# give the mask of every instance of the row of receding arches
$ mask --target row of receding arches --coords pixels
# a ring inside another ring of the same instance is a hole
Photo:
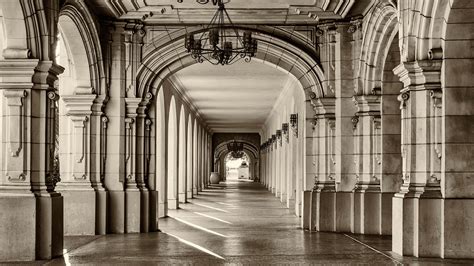
[[[209,161],[205,158],[209,157],[210,150],[209,135],[195,116],[190,109],[178,96],[172,95],[173,87],[170,83],[165,82],[162,88],[158,93],[156,109],[157,131],[156,140],[157,144],[156,148],[161,154],[157,156],[157,173],[167,173],[156,180],[156,187],[158,191],[164,191],[160,197],[160,216],[167,216],[167,208],[174,209],[179,208],[179,203],[185,203],[200,191],[207,185],[207,178],[210,174]]]
[[[2,87],[5,91],[2,100],[2,150],[14,151],[2,153],[2,187],[35,194],[43,203],[46,211],[37,213],[41,226],[32,221],[33,227],[49,228],[57,235],[63,218],[66,232],[97,233],[117,233],[155,230],[154,204],[158,205],[159,215],[165,215],[167,207],[174,207],[205,185],[210,163],[209,139],[201,121],[194,116],[165,81],[167,77],[194,62],[181,45],[185,30],[200,31],[199,27],[185,28],[163,38],[151,39],[144,47],[143,61],[137,71],[136,97],[125,97],[122,73],[123,32],[114,31],[110,39],[100,42],[98,25],[81,1],[71,1],[60,11],[59,26],[63,41],[58,50],[67,52],[57,59],[65,70],[50,64],[54,58],[55,28],[55,8],[43,12],[43,1],[5,1],[1,2],[3,59],[9,60],[8,75],[2,64]],[[470,0],[447,1],[399,1],[397,9],[393,1],[379,1],[371,9],[363,30],[362,52],[353,67],[357,73],[354,86],[358,104],[370,105],[370,97],[381,89],[381,130],[370,120],[372,133],[349,131],[360,142],[357,165],[364,175],[351,176],[351,182],[343,183],[337,172],[341,165],[354,162],[341,159],[344,152],[353,151],[354,147],[334,146],[333,139],[339,135],[333,119],[350,129],[351,117],[359,128],[367,124],[359,114],[355,119],[347,110],[335,110],[331,71],[335,60],[322,57],[322,65],[313,50],[274,27],[265,26],[252,28],[262,43],[256,57],[263,62],[277,67],[296,77],[303,87],[304,99],[298,103],[307,111],[316,112],[318,123],[313,127],[311,113],[300,111],[299,123],[304,130],[300,174],[303,185],[298,187],[297,196],[311,189],[315,175],[321,189],[330,184],[334,194],[341,184],[353,188],[354,182],[365,181],[362,185],[387,185],[391,193],[396,193],[393,219],[385,223],[377,233],[391,226],[394,231],[394,249],[397,253],[420,256],[469,256],[472,252],[472,171],[472,118],[473,114],[472,79],[473,60],[471,51],[473,6]],[[52,150],[53,115],[41,103],[35,108],[17,110],[19,101],[26,106],[39,99],[55,100],[50,82],[62,71],[59,82],[59,155],[61,178],[57,190],[63,192],[65,214],[43,219],[53,207],[43,195],[52,195],[51,181],[46,179],[51,171],[50,155],[44,161],[45,151]],[[282,182],[273,179],[281,170],[277,154],[269,152],[265,169],[266,183],[271,188]],[[330,209],[315,218],[349,222],[352,209],[337,209],[331,200]],[[263,142],[269,138],[288,118],[286,113],[264,132]],[[324,224],[317,221],[315,227],[319,230],[337,231],[340,224]],[[37,235],[37,246],[54,248],[49,237]],[[14,79],[3,81],[18,73],[35,76],[20,84]],[[18,62],[34,66],[26,71],[20,67],[11,72]],[[30,117],[35,118],[28,130],[20,129]],[[148,195],[158,191],[160,199],[154,203]],[[9,234],[6,240],[28,238]],[[401,164],[388,164],[389,160],[401,158]],[[332,39],[324,52],[334,51]],[[416,196],[425,191],[431,193],[428,198]],[[363,149],[366,142],[373,144],[370,151]],[[26,92],[21,94],[11,91],[12,87]],[[14,245],[7,250],[16,255]],[[372,176],[382,175],[381,183]],[[36,256],[47,259],[47,252]],[[83,205],[74,204],[78,197]],[[437,204],[425,204],[427,199]],[[12,173],[20,173],[16,180]]]

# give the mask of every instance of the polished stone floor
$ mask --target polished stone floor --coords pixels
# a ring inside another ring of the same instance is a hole
[[[170,211],[170,217],[159,220],[161,233],[114,235],[87,237],[69,237],[65,239],[66,252],[65,257],[46,262],[36,262],[36,264],[59,265],[69,264],[132,265],[144,264],[149,265],[159,264],[166,265],[214,265],[218,264],[243,265],[266,265],[270,264],[293,265],[316,264],[374,264],[378,265],[397,264],[431,265],[438,264],[473,264],[474,261],[430,259],[419,259],[396,256],[390,252],[391,244],[390,237],[348,235],[344,234],[308,232],[299,229],[299,220],[272,195],[259,184],[240,181],[233,181],[207,189],[178,210]]]

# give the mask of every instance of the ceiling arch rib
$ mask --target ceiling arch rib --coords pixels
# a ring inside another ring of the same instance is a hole
[[[331,93],[324,90],[320,81],[323,76],[322,70],[315,58],[288,42],[283,41],[269,35],[260,34],[256,37],[259,41],[259,48],[255,57],[263,61],[282,68],[289,72],[302,83],[302,87],[315,93],[317,97],[324,97]],[[182,42],[184,36],[148,52],[145,56],[142,64],[138,72],[137,78],[143,81],[140,85],[139,92],[143,97],[149,89],[156,90],[159,86],[167,77],[183,68],[196,63],[187,52]],[[272,51],[278,51],[277,53]]]

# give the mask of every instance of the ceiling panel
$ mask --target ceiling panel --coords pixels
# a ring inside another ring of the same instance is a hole
[[[247,63],[242,61],[229,66],[215,66],[208,63],[195,64],[176,73],[173,78],[178,80],[182,91],[198,110],[211,129],[216,132],[241,131],[258,132],[270,113],[278,97],[289,78],[288,74],[268,65],[254,61]]]

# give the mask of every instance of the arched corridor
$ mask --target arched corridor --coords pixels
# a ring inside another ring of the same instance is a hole
[[[81,263],[208,263],[406,263],[474,263],[474,127],[474,64],[472,51],[474,6],[471,0],[392,1],[312,0],[175,0],[153,1],[110,0],[1,0],[0,9],[0,262]]]

